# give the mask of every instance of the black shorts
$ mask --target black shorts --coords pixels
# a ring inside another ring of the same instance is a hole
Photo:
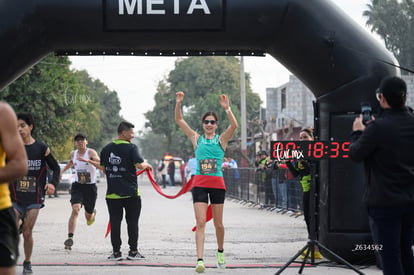
[[[223,204],[225,199],[225,190],[223,189],[210,188],[198,187],[193,187],[192,190],[193,203],[199,202],[203,202],[208,203],[208,198],[210,198],[210,203],[213,204]]]
[[[85,211],[90,214],[94,212],[97,196],[97,188],[96,184],[80,184],[76,182],[72,184],[71,193],[71,199],[70,201],[72,205],[75,204],[79,203],[85,207]]]
[[[19,236],[16,221],[16,217],[14,209],[11,207],[0,211],[0,267],[11,267],[15,265],[18,257]]]

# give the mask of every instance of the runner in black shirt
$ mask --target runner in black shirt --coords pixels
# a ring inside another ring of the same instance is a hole
[[[40,208],[44,207],[45,195],[45,191],[49,195],[54,194],[55,186],[59,180],[60,167],[52,155],[48,146],[41,142],[35,140],[32,136],[32,132],[34,128],[34,119],[30,113],[17,113],[18,123],[18,127],[19,133],[23,140],[28,158],[28,168],[29,170],[27,175],[9,184],[13,205],[17,218],[18,225],[20,220],[24,221],[21,227],[24,240],[24,245],[25,259],[23,263],[23,273],[32,273],[31,262],[30,263],[33,247],[33,237],[32,233]],[[46,163],[53,171],[52,183],[47,183],[47,168]]]

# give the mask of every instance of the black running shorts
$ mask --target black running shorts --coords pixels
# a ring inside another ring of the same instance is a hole
[[[225,190],[223,189],[210,188],[198,187],[193,187],[192,190],[193,203],[199,202],[203,202],[208,203],[208,198],[210,198],[210,203],[213,204],[223,204],[225,199]]]
[[[70,201],[72,205],[75,204],[79,203],[85,207],[85,211],[90,214],[94,212],[97,196],[97,188],[96,184],[84,184],[76,183],[76,182],[72,184],[71,193],[71,199]]]
[[[15,265],[18,257],[18,252],[19,236],[16,221],[16,216],[13,208],[11,207],[0,211],[0,267],[11,267]]]

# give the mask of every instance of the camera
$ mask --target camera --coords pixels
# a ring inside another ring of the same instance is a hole
[[[366,123],[372,120],[371,115],[372,117],[372,108],[370,104],[366,102],[364,102],[360,104],[361,106],[362,121],[364,125],[368,124]]]

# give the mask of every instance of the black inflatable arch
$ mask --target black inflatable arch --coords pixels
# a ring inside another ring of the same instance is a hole
[[[317,98],[315,127],[321,140],[347,139],[353,117],[349,112],[358,112],[360,101],[368,101],[375,106],[374,90],[382,77],[399,73],[392,64],[396,63],[394,57],[378,44],[329,0],[167,0],[162,0],[157,4],[152,0],[2,0],[0,6],[0,88],[4,88],[51,51],[61,55],[213,55],[257,55],[270,54],[304,82],[312,91]],[[351,262],[357,262],[366,258],[366,252],[352,252],[356,244],[370,244],[370,239],[366,213],[361,201],[363,181],[362,167],[347,160],[321,161],[320,170],[320,242]]]

